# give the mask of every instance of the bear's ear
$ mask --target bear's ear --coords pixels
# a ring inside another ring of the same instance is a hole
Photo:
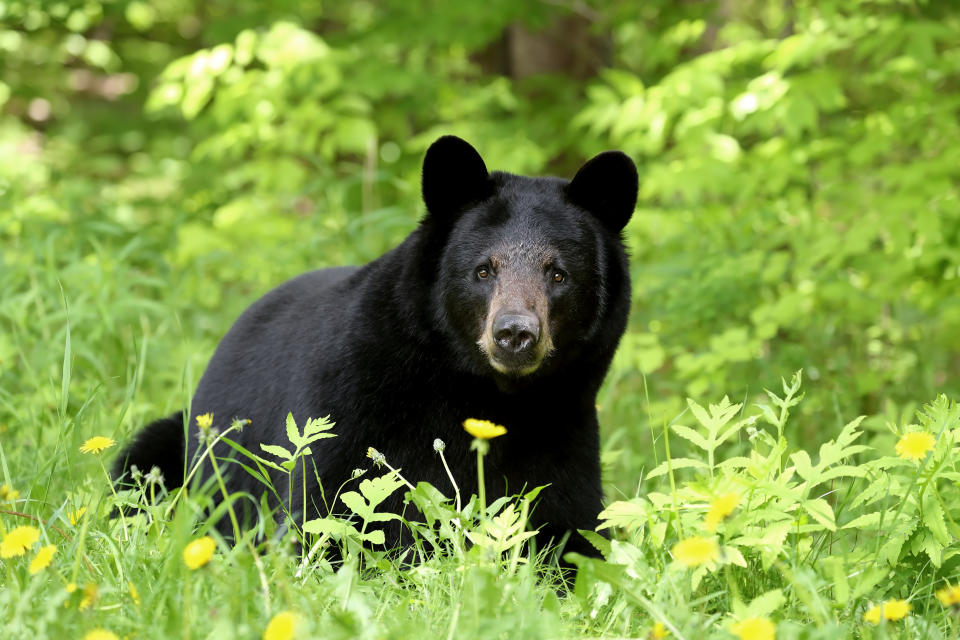
[[[619,151],[606,151],[595,156],[580,168],[566,189],[568,198],[574,203],[591,212],[611,229],[618,232],[623,229],[632,215],[636,204],[638,189],[638,175],[634,162],[625,154]]]
[[[469,143],[455,136],[448,135],[439,138],[427,150],[422,169],[422,196],[430,215],[437,216],[450,215],[469,203],[486,198],[492,192],[492,186],[486,166],[480,155]]]

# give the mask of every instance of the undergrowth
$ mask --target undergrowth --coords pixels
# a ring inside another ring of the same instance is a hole
[[[942,396],[920,409],[911,423],[887,425],[897,443],[887,451],[863,443],[862,416],[841,427],[812,455],[787,438],[790,413],[802,400],[799,372],[766,402],[747,407],[724,399],[706,406],[688,399],[688,410],[661,427],[657,440],[663,460],[647,472],[634,498],[611,501],[601,515],[601,532],[579,531],[593,543],[601,557],[564,556],[578,571],[564,571],[551,549],[538,549],[525,522],[543,486],[523,495],[491,500],[416,481],[416,469],[395,469],[370,443],[370,465],[337,491],[331,516],[298,520],[281,501],[296,487],[271,485],[267,467],[288,476],[336,434],[336,425],[318,418],[299,426],[288,416],[285,441],[263,445],[261,452],[238,451],[247,471],[260,477],[265,497],[227,494],[218,472],[204,487],[188,478],[187,488],[168,492],[157,470],[138,470],[138,490],[115,493],[108,483],[103,459],[114,452],[112,433],[101,433],[76,448],[61,435],[52,451],[0,451],[3,475],[0,548],[4,586],[0,596],[3,637],[65,637],[103,630],[121,637],[253,637],[396,638],[547,638],[591,636],[703,638],[949,638],[957,635],[957,580],[960,501],[956,455],[960,440],[960,406]],[[29,476],[30,457],[54,455],[85,469],[77,487]],[[234,504],[254,498],[264,507],[258,525],[244,531],[235,524]],[[412,543],[400,550],[380,548],[384,526],[404,526]],[[210,445],[244,426],[238,421],[217,433],[214,416],[201,416],[202,431]],[[414,508],[395,515],[377,506],[396,491]],[[492,432],[474,439],[482,487],[482,454],[499,443]],[[227,539],[212,524],[223,517],[234,524]],[[280,508],[270,512],[266,495],[281,499]],[[443,457],[446,444],[437,440],[432,453]],[[686,442],[686,455],[670,455]],[[127,515],[109,517],[121,505]]]

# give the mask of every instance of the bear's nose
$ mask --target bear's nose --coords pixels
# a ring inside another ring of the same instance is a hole
[[[531,314],[503,313],[496,317],[493,326],[493,336],[496,343],[501,349],[514,354],[521,354],[531,349],[538,342],[540,335],[540,324],[537,317]]]

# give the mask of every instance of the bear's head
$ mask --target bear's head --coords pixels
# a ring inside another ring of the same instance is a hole
[[[577,362],[588,350],[600,350],[604,370],[624,328],[631,290],[621,232],[634,211],[639,181],[633,160],[617,150],[600,153],[580,168],[573,179],[523,177],[503,172],[489,172],[477,151],[460,137],[443,136],[428,149],[423,165],[422,190],[427,212],[421,227],[427,236],[433,274],[432,304],[437,324],[446,332],[464,366],[472,372],[510,381],[533,378]]]

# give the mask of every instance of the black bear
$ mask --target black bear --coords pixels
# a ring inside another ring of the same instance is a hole
[[[245,311],[221,341],[199,383],[185,423],[183,412],[150,424],[139,433],[117,462],[115,473],[120,477],[134,463],[143,471],[159,465],[169,487],[183,481],[185,460],[193,460],[198,448],[196,417],[211,412],[215,425],[225,427],[236,417],[252,421],[233,439],[258,454],[260,443],[286,445],[285,416],[291,411],[299,426],[307,419],[330,415],[337,437],[315,442],[307,469],[305,500],[300,477],[294,482],[293,511],[309,518],[347,509],[325,503],[357,468],[368,468],[367,447],[375,448],[411,482],[428,481],[443,491],[450,483],[432,444],[437,437],[446,443],[445,455],[463,494],[477,493],[475,456],[461,424],[470,417],[505,425],[509,433],[492,442],[484,464],[488,496],[497,496],[547,484],[531,517],[542,545],[572,530],[595,528],[602,505],[596,396],[626,326],[631,290],[622,230],[634,211],[639,182],[633,161],[620,151],[603,152],[584,164],[572,180],[526,177],[488,170],[478,152],[462,139],[447,135],[431,144],[422,168],[422,193],[427,213],[405,242],[365,266],[317,270],[300,276],[269,292]],[[226,470],[229,491],[264,492],[254,477],[226,461],[233,452],[221,442],[214,450]],[[380,509],[400,513],[403,499],[398,491]],[[591,552],[585,541],[574,533],[566,549]],[[398,542],[399,529],[386,531],[388,544]],[[275,486],[285,494],[288,480],[273,478]],[[199,475],[211,475],[208,461]]]

